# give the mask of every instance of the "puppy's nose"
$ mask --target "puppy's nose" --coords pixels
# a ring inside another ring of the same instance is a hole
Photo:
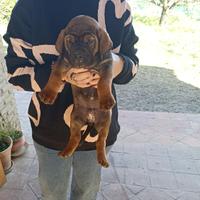
[[[77,53],[76,52],[74,56],[75,58],[79,63],[83,63],[84,59],[84,58],[81,54]]]

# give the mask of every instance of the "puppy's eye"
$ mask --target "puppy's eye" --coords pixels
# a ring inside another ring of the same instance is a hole
[[[95,36],[91,35],[85,35],[84,38],[84,43],[88,44],[89,45],[94,45],[96,41],[96,40]]]
[[[67,45],[72,45],[75,41],[75,37],[72,35],[66,35],[65,37],[65,41]]]

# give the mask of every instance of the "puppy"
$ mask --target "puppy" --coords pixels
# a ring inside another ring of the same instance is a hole
[[[104,167],[108,167],[109,165],[106,156],[105,148],[111,120],[111,110],[115,103],[115,101],[111,91],[112,79],[112,54],[111,56],[112,43],[108,35],[99,25],[96,20],[88,16],[81,15],[72,19],[69,23],[66,28],[61,31],[56,42],[56,48],[60,55],[57,60],[53,65],[51,74],[47,84],[44,89],[40,92],[39,96],[42,102],[46,104],[53,104],[59,91],[62,90],[64,83],[64,79],[68,70],[72,68],[85,68],[99,74],[100,78],[97,87],[80,88],[72,84],[72,89],[74,105],[71,115],[70,134],[70,138],[66,147],[58,155],[64,158],[71,156],[78,146],[81,140],[81,128],[85,125],[93,126],[98,131],[98,139],[96,143],[97,157],[98,162]]]

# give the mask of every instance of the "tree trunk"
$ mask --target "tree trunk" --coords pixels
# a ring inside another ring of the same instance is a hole
[[[16,104],[14,96],[13,91],[10,85],[7,81],[7,74],[4,59],[4,58],[2,39],[0,35],[0,129],[5,130],[17,130],[21,131],[21,128],[19,119],[16,107]]]
[[[162,9],[159,21],[159,24],[160,26],[164,23],[166,15],[167,15],[167,7],[166,9],[163,5]]]

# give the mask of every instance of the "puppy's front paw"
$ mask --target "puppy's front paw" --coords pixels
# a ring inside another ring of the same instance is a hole
[[[110,110],[115,104],[116,103],[114,98],[112,97],[106,98],[108,97],[103,97],[105,98],[100,99],[100,109],[105,110]]]
[[[38,94],[41,101],[45,104],[53,104],[54,103],[57,96],[57,94],[50,91],[46,91],[44,90],[42,91]]]

